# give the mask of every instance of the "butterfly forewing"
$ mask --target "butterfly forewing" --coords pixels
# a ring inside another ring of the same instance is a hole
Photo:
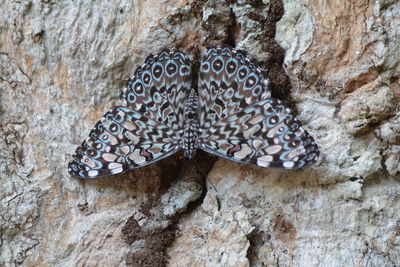
[[[199,95],[201,108],[200,113],[200,127],[199,148],[211,153],[236,161],[256,164],[262,167],[271,167],[292,169],[301,168],[311,164],[317,160],[319,153],[317,146],[311,136],[302,128],[300,123],[289,110],[278,100],[270,97],[267,89],[268,81],[255,62],[248,58],[243,52],[227,47],[209,49],[202,61],[199,85]]]
[[[263,95],[268,92],[268,80],[254,61],[250,60],[245,53],[239,50],[235,50],[225,45],[224,47],[210,48],[203,57],[200,69],[199,90],[199,98],[201,110],[199,116],[201,128],[207,128],[218,120],[227,116],[238,112],[249,105],[262,99]]]
[[[177,131],[183,127],[183,114],[185,103],[189,93],[191,84],[191,63],[187,55],[182,52],[166,49],[157,55],[148,57],[142,67],[136,71],[133,79],[128,82],[128,88],[123,90],[121,97],[127,107],[140,111],[144,116],[164,123],[172,129]]]

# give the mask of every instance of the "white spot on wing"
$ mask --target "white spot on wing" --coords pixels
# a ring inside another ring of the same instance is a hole
[[[96,165],[94,161],[90,158],[86,156],[83,156],[81,160],[81,162],[90,167],[90,168],[94,168]]]
[[[289,153],[288,158],[292,158],[291,159],[296,157],[300,155],[301,154],[305,153],[306,151],[304,147],[305,146],[300,146],[302,147],[299,147],[293,150]]]
[[[250,120],[249,119],[249,123],[253,125],[256,124],[257,124],[263,120],[265,116],[261,114],[259,114],[255,116]]]
[[[124,121],[122,124],[123,127],[131,131],[135,130],[137,127],[132,123],[128,121]]]
[[[136,149],[133,151],[134,152],[130,154],[128,158],[132,160],[135,164],[140,164],[146,161],[146,158],[140,155],[140,149]]]
[[[266,156],[259,157],[258,160],[259,160],[267,162],[272,162],[273,161],[273,157],[269,155],[264,155]]]
[[[108,166],[109,169],[114,169],[122,167],[122,164],[118,163],[110,163]]]
[[[270,162],[272,162],[273,158],[274,157],[270,156],[266,155],[268,156],[263,156],[257,159],[257,165],[261,167],[268,167],[270,166]]]
[[[134,145],[138,143],[140,140],[140,138],[132,133],[128,131],[125,133],[125,137],[132,141]]]
[[[111,172],[113,174],[121,173],[123,170],[123,168],[121,167],[117,167],[119,168],[112,169]]]
[[[277,145],[273,145],[268,147],[264,150],[267,154],[275,154],[281,151],[282,147],[283,146]]]
[[[88,176],[90,177],[94,177],[98,175],[98,171],[96,170],[92,170],[88,172]]]
[[[129,152],[130,151],[129,146],[128,146],[124,145],[126,146],[122,146],[121,145],[120,150],[122,156],[126,156]]]
[[[286,161],[283,163],[283,167],[286,168],[293,168],[295,164],[293,161]]]
[[[254,148],[256,149],[260,149],[262,146],[264,142],[260,140],[254,140],[253,143]]]
[[[253,152],[253,151],[247,144],[243,144],[240,150],[234,153],[234,156],[240,159],[243,159],[244,158]]]
[[[116,160],[118,157],[117,155],[109,153],[104,153],[102,156],[103,159],[108,162],[112,162]]]

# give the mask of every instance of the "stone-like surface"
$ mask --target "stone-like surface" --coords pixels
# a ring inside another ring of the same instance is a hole
[[[262,169],[233,163],[222,159],[214,167],[208,181],[210,187],[205,200],[200,208],[188,218],[181,220],[179,227],[181,235],[170,250],[172,266],[185,266],[191,263],[195,266],[247,266],[251,263],[258,266],[384,266],[395,266],[400,256],[399,243],[400,226],[398,212],[400,196],[400,185],[392,180],[379,178],[369,181],[357,178],[323,188],[316,183],[316,174],[314,170],[288,172]],[[381,202],[383,194],[386,201]],[[243,254],[247,249],[247,256]]]
[[[151,1],[110,2],[0,1],[0,266],[7,266],[127,266],[195,265],[200,266],[394,266],[400,262],[400,106],[400,4],[396,1],[335,1],[328,4],[315,0],[213,1],[177,0]],[[168,47],[178,47],[197,61],[206,47],[224,42],[245,50],[260,63],[271,79],[273,96],[281,98],[293,109],[320,146],[321,158],[316,165],[304,170],[292,171],[272,170],[220,160],[207,175],[214,159],[200,153],[194,163],[183,169],[181,154],[151,166],[113,177],[90,180],[77,180],[68,175],[66,167],[72,153],[101,115],[117,103],[119,92],[129,77],[148,55]]]

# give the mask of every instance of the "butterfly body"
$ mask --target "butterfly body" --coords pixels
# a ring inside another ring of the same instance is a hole
[[[316,162],[319,155],[318,148],[313,139],[304,129],[289,109],[283,105],[281,101],[270,96],[269,81],[255,61],[250,59],[245,53],[227,46],[209,48],[201,61],[197,93],[192,87],[192,67],[188,56],[183,52],[167,49],[154,56],[150,55],[145,62],[135,73],[121,93],[122,104],[106,113],[90,133],[88,138],[78,147],[69,166],[69,171],[72,176],[83,178],[95,178],[119,173],[132,169],[148,165],[182,150],[187,158],[193,158],[197,149],[201,149],[205,151],[234,161],[255,164],[261,167],[269,167],[289,169],[303,168]]]
[[[184,114],[185,112],[184,120],[186,121],[184,122],[183,141],[184,155],[189,159],[193,158],[198,147],[199,129],[198,106],[198,98],[197,94],[193,88],[190,93],[186,102],[185,109]]]

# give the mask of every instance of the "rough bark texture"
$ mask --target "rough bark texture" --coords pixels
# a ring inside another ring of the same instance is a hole
[[[305,0],[242,0],[220,1],[173,0],[123,1],[116,3],[101,1],[0,1],[0,206],[0,266],[7,266],[190,266],[396,266],[400,261],[400,105],[400,4],[397,0],[333,1]],[[147,56],[168,47],[175,47],[187,52],[196,62],[206,47],[225,43],[244,49],[259,62],[271,79],[273,94],[297,112],[299,118],[320,146],[321,158],[314,167],[296,171],[271,170],[222,160],[200,153],[193,162],[183,164],[181,154],[156,164],[121,175],[93,180],[80,180],[69,177],[66,166],[75,149],[102,114],[115,104],[126,81]]]

